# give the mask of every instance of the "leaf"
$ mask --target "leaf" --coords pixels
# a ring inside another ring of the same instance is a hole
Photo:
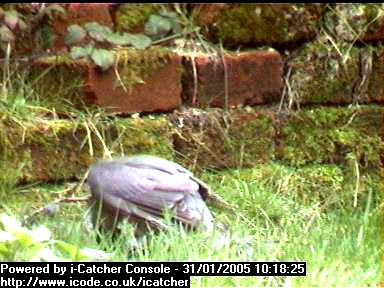
[[[0,242],[11,241],[12,241],[16,239],[12,234],[12,233],[4,231],[1,231],[0,229]]]
[[[22,229],[23,229],[20,221],[17,220],[13,217],[9,216],[6,214],[1,214],[0,216],[0,220],[2,223],[4,227],[5,231],[13,232],[14,231],[18,231]]]
[[[14,41],[15,37],[13,33],[7,26],[3,24],[3,25],[0,26],[0,40],[3,42],[9,42]]]
[[[79,258],[78,255],[80,251],[79,250],[75,245],[69,244],[63,241],[57,240],[54,242],[54,246],[63,254],[67,256],[72,260],[74,260]]]
[[[92,259],[108,259],[112,257],[114,253],[107,253],[101,250],[89,248],[84,248],[80,250],[77,246],[70,244],[67,243],[63,241],[58,240],[54,242],[54,245],[57,249],[59,251],[63,254],[67,256],[70,260],[75,261],[87,260]],[[64,261],[64,258],[60,258],[63,259]]]
[[[104,260],[109,259],[115,254],[111,253],[107,253],[104,251],[96,249],[88,248],[84,248],[80,250],[80,253],[86,257],[88,258],[95,259]]]
[[[70,259],[57,257],[51,249],[47,248],[43,248],[40,252],[38,252],[36,256],[29,261],[31,262],[40,261],[40,260],[52,262],[70,261]]]
[[[76,60],[77,59],[91,55],[94,48],[90,45],[88,45],[84,47],[75,46],[71,47],[70,56],[71,54],[72,59]]]
[[[157,15],[151,15],[145,25],[145,34],[156,38],[160,38],[168,34],[172,29],[172,25],[170,20],[161,16]]]
[[[138,49],[144,49],[148,47],[152,44],[152,40],[148,36],[141,34],[134,34],[124,33],[124,36],[128,38],[126,39],[129,39],[129,43],[133,46]]]
[[[91,58],[95,64],[102,68],[103,72],[104,71],[108,69],[114,65],[115,59],[114,54],[112,51],[105,49],[94,49],[90,56],[91,56]]]
[[[15,29],[19,20],[19,15],[17,11],[13,10],[9,10],[4,12],[4,21],[7,26],[11,29]]]
[[[51,234],[50,230],[46,227],[42,225],[37,228],[33,230],[29,230],[28,233],[32,238],[33,238],[34,242],[48,241],[50,239],[51,235]]]
[[[178,14],[175,12],[170,11],[166,10],[162,10],[158,12],[159,15],[163,17],[170,18],[174,18],[174,19],[178,18]]]
[[[91,37],[95,40],[101,42],[106,40],[106,38],[108,35],[113,33],[113,32],[109,27],[100,25],[96,22],[92,22],[85,24],[85,27]]]
[[[72,24],[74,25],[70,25],[67,29],[67,33],[64,40],[67,45],[77,44],[78,43],[82,40],[83,40],[86,35],[86,31],[80,26],[76,24]]]
[[[174,19],[170,19],[172,27],[172,32],[176,34],[179,33],[183,32],[182,31],[181,25],[180,24],[178,20]]]
[[[28,260],[36,259],[37,255],[44,249],[46,245],[38,242],[36,243],[31,244],[23,245],[22,251],[19,246],[14,245],[14,249],[15,247],[17,250],[17,252],[16,257],[17,255],[20,260],[21,256],[23,259],[30,261]]]
[[[123,35],[116,33],[112,33],[106,36],[106,40],[111,43],[117,45],[126,45],[130,44],[131,38],[124,35]]]

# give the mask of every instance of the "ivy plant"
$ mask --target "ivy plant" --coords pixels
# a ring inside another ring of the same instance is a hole
[[[2,230],[0,230],[0,258],[4,261],[78,261],[85,260],[108,259],[113,255],[100,250],[88,248],[79,249],[77,246],[58,240],[51,240],[51,233],[49,229],[42,225],[32,230],[22,226],[21,222],[14,217],[4,214],[0,214],[0,226]]]
[[[151,15],[145,25],[145,34],[149,36],[154,40],[158,40],[170,34],[177,34],[181,32],[181,27],[179,23],[177,13],[164,10],[162,10],[157,13]]]
[[[75,24],[68,27],[65,39],[65,44],[72,46],[71,49],[70,54],[73,59],[78,59],[84,57],[88,57],[98,66],[104,71],[114,65],[114,53],[109,49],[95,47],[96,43],[105,42],[115,46],[132,46],[138,49],[144,49],[148,47],[152,44],[152,40],[148,36],[141,34],[120,33],[112,31],[109,27],[101,25],[96,22],[89,22],[82,26]],[[86,46],[77,46],[88,36],[91,40]]]

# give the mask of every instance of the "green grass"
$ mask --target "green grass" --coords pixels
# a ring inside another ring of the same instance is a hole
[[[238,286],[376,286],[380,283],[380,241],[379,228],[382,224],[380,208],[380,179],[378,171],[354,173],[346,168],[334,165],[308,165],[301,168],[294,168],[275,163],[268,163],[249,169],[235,170],[217,173],[211,172],[202,173],[200,177],[212,187],[213,191],[224,199],[228,204],[209,203],[221,228],[210,235],[186,230],[174,224],[168,232],[149,233],[142,240],[141,248],[135,249],[129,247],[132,240],[132,226],[126,225],[123,233],[113,239],[108,233],[86,232],[83,221],[87,207],[85,203],[60,203],[60,211],[53,217],[38,215],[30,226],[44,224],[51,230],[53,239],[63,240],[80,248],[86,247],[100,249],[114,254],[113,260],[165,261],[176,260],[229,261],[308,261],[307,277],[191,277],[193,287]],[[21,219],[58,198],[69,197],[76,190],[69,183],[16,186],[16,175],[7,175],[0,178],[1,212],[6,211]],[[50,107],[40,99],[22,76],[5,74],[0,91],[0,117],[21,125],[27,121],[49,120],[58,116],[55,111],[43,107]],[[61,116],[72,118],[90,117],[93,112],[82,112],[64,108]],[[11,79],[16,80],[20,85],[11,85]],[[80,190],[80,197],[88,193]],[[15,181],[8,181],[13,176]]]
[[[123,233],[112,240],[109,234],[85,233],[82,221],[86,208],[86,204],[61,204],[60,212],[54,217],[41,216],[36,218],[36,224],[44,224],[54,233],[52,238],[63,240],[80,248],[87,247],[101,249],[114,254],[113,260],[165,261],[178,260],[223,261],[307,261],[307,277],[191,277],[191,285],[195,287],[220,286],[278,286],[282,285],[297,286],[365,286],[378,285],[380,280],[380,240],[378,229],[380,223],[379,202],[379,179],[374,175],[364,175],[357,207],[353,207],[354,185],[348,185],[353,179],[343,179],[343,171],[334,166],[321,165],[297,169],[273,163],[249,169],[205,174],[201,177],[209,183],[217,194],[230,204],[227,208],[211,204],[216,218],[222,227],[209,236],[199,232],[188,231],[174,223],[169,232],[149,233],[142,239],[141,249],[129,249],[132,238],[132,226],[126,225]],[[12,195],[7,204],[8,210],[22,214],[71,193],[67,186],[41,185],[10,191]],[[20,204],[20,199],[28,199]],[[310,196],[304,197],[303,192]]]

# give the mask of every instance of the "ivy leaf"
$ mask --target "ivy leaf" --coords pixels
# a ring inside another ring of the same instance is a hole
[[[84,57],[86,57],[91,54],[94,48],[90,45],[88,45],[84,47],[75,46],[71,47],[70,56],[71,54],[72,59],[76,59],[74,60]]]
[[[80,250],[81,254],[91,259],[100,259],[102,260],[109,259],[115,254],[111,253],[107,253],[104,251],[96,249],[88,248],[84,248]]]
[[[70,261],[71,259],[62,258],[58,257],[54,254],[54,251],[48,248],[42,248],[35,256],[35,258],[33,258],[30,260],[34,262],[43,260],[44,261],[52,262],[56,261],[57,262]]]
[[[116,33],[112,33],[106,36],[106,40],[111,43],[117,45],[131,45],[135,47],[135,48],[142,49],[149,47],[151,45],[152,41],[150,38],[143,34],[132,34],[126,33],[120,34]]]
[[[90,22],[86,24],[85,23],[85,27],[91,37],[95,40],[101,42],[106,40],[107,36],[113,33],[111,29],[109,27],[100,25],[96,22]]]
[[[82,40],[83,40],[86,35],[86,31],[80,26],[76,24],[72,24],[74,25],[70,25],[67,29],[67,33],[64,40],[67,45],[77,44],[78,43]]]
[[[21,222],[10,216],[6,214],[1,214],[0,216],[0,220],[6,232],[7,231],[13,233],[14,231],[18,231],[23,229]]]
[[[16,239],[13,235],[12,233],[0,230],[0,242],[13,241]],[[0,250],[2,250],[1,248]]]
[[[161,16],[157,15],[151,15],[145,25],[145,34],[151,36],[155,38],[160,38],[168,34],[172,29],[172,24],[170,20]]]
[[[32,230],[29,230],[28,232],[29,236],[31,236],[34,242],[48,241],[49,240],[51,236],[51,232],[50,231],[46,226],[42,225]]]
[[[162,10],[158,12],[159,15],[163,17],[170,18],[174,18],[174,19],[178,18],[178,14],[175,12],[170,11],[166,10]]]
[[[70,244],[60,240],[56,240],[55,243],[54,242],[56,248],[63,254],[73,260],[86,260],[84,259],[79,259],[79,248],[78,248],[74,245]]]
[[[9,10],[4,12],[4,21],[7,26],[11,29],[15,29],[19,20],[19,16],[20,17],[17,11],[13,10]]]
[[[100,67],[101,67],[102,70],[105,71],[114,65],[115,59],[114,54],[112,51],[105,49],[94,49],[90,56],[94,63]]]
[[[124,35],[128,40],[129,38],[129,43],[133,46],[138,49],[144,49],[148,47],[152,44],[152,40],[148,36],[141,34],[134,34],[124,33]]]
[[[106,40],[111,43],[117,45],[126,45],[130,44],[130,38],[125,36],[126,35],[121,35],[117,33],[111,33],[106,36]]]

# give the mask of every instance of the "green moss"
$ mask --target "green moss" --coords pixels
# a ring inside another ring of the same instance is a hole
[[[0,185],[3,187],[11,187],[15,185],[19,182],[22,177],[22,169],[28,169],[31,164],[31,157],[29,149],[22,149],[21,151],[17,151],[17,157],[15,157],[16,149],[15,151],[14,143],[20,143],[22,135],[20,130],[14,129],[6,130],[7,126],[2,123],[0,125],[1,128],[0,137]]]
[[[321,10],[319,6],[313,5],[292,5],[258,4],[238,4],[228,9],[224,9],[218,19],[215,29],[217,29],[217,38],[222,41],[225,45],[233,48],[244,44],[263,45],[280,45],[287,42],[297,41],[304,36],[299,34],[307,34],[306,37],[313,36],[316,22],[313,20],[318,18]],[[304,25],[309,28],[303,33],[297,33],[303,28],[299,25]]]
[[[311,164],[337,164],[354,172],[356,163],[361,171],[379,169],[379,152],[383,144],[379,130],[383,122],[383,109],[377,106],[364,106],[362,107],[346,108],[324,107],[313,109],[306,109],[285,114],[276,114],[262,110],[250,112],[232,110],[229,114],[216,110],[209,110],[209,112],[188,112],[180,113],[173,118],[174,123],[179,126],[181,120],[184,126],[176,129],[175,142],[175,148],[184,164],[192,169],[210,168],[215,169],[252,167],[260,163],[264,163],[276,159],[294,167]]]
[[[305,109],[287,116],[283,121],[280,144],[277,153],[277,157],[293,166],[302,165],[310,163],[335,163],[342,164],[354,169],[356,160],[362,169],[377,169],[379,166],[379,150],[383,143],[378,132],[378,130],[383,121],[383,108],[372,106],[362,108],[329,108]]]
[[[293,69],[290,79],[290,87],[293,92],[291,96],[293,101],[297,103],[305,104],[309,103],[324,104],[330,103],[335,104],[343,104],[352,103],[363,99],[358,98],[367,91],[356,89],[360,84],[361,79],[360,72],[360,54],[364,50],[352,47],[346,43],[338,45],[340,51],[336,51],[334,46],[329,42],[325,42],[319,39],[317,41],[303,45],[300,49],[295,52],[296,54],[290,64]]]
[[[231,137],[233,144],[234,158],[239,168],[246,167],[251,167],[258,163],[264,163],[274,159],[274,143],[273,139],[275,135],[274,125],[272,116],[270,114],[252,113],[242,115],[234,114],[232,125],[229,130],[229,134]]]
[[[172,160],[173,156],[172,140],[170,124],[166,118],[161,116],[159,116],[154,119],[147,118],[141,118],[121,120],[110,124],[107,129],[109,132],[109,138],[111,142],[111,149],[121,155],[142,154],[148,154],[155,155]]]
[[[169,123],[163,116],[155,119],[146,118],[142,119],[98,119],[93,119],[94,126],[90,124],[89,120],[82,121],[78,120],[45,120],[32,123],[26,123],[22,126],[11,122],[1,121],[2,131],[0,135],[2,155],[0,161],[1,181],[10,183],[44,181],[68,180],[74,178],[82,178],[83,174],[96,159],[105,158],[109,154],[115,157],[140,153],[158,155],[172,160],[173,152],[171,142],[172,141]]]
[[[219,112],[219,110],[211,109],[206,112],[196,113],[192,111],[188,111],[176,116],[173,121],[178,125],[181,118],[183,122],[183,127],[175,129],[175,150],[178,152],[180,161],[192,169],[199,169],[204,168],[219,169],[239,167],[251,167],[258,163],[263,163],[274,158],[274,150],[273,141],[274,131],[273,122],[269,113],[246,113],[237,111],[225,112]]]
[[[147,20],[151,14],[153,14],[161,8],[161,5],[157,4],[125,4],[120,6],[116,13],[115,19],[116,27],[117,31],[130,31],[135,28],[143,25]]]
[[[380,30],[383,24],[383,16],[382,18],[383,9],[382,4],[348,4],[344,5],[340,4],[336,4],[333,9],[328,10],[324,18],[328,28],[331,28],[336,35],[347,41],[354,41],[360,37],[364,38],[371,33],[381,33]]]

